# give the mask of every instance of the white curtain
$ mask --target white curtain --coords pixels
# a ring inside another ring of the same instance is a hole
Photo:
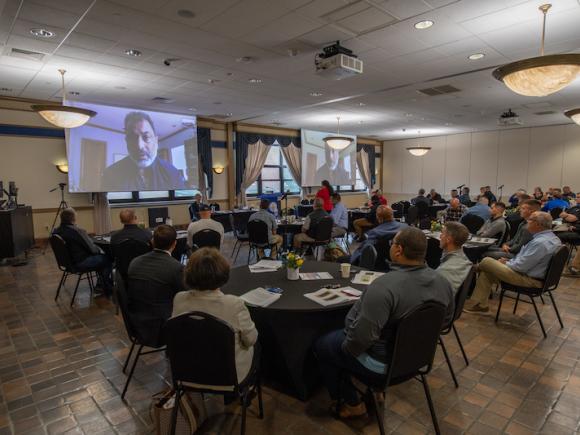
[[[246,206],[246,189],[257,180],[265,163],[270,147],[266,145],[261,141],[256,142],[256,143],[248,145],[248,151],[245,163],[245,170],[243,176],[240,192],[240,196],[238,199],[238,203],[242,206]]]
[[[357,152],[357,163],[360,174],[362,179],[367,188],[368,193],[372,188],[372,175],[370,170],[370,166],[369,155],[364,149]]]
[[[99,192],[93,194],[94,204],[93,210],[94,226],[94,230],[95,234],[103,234],[111,232],[111,220],[109,203],[107,197],[107,192]]]
[[[301,183],[301,148],[296,147],[292,142],[286,147],[281,147],[284,157],[288,165],[288,168],[297,184],[300,185]],[[303,191],[301,188],[301,192]]]

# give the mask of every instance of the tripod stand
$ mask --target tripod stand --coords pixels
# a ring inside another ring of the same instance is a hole
[[[50,229],[49,232],[49,237],[51,236],[56,224],[56,222],[60,214],[64,209],[68,208],[68,205],[64,198],[64,188],[66,185],[66,183],[59,183],[58,186],[50,190],[49,193],[51,193],[57,190],[58,189],[60,189],[61,196],[61,200],[59,206],[57,210]],[[43,254],[46,252],[47,244],[44,249]]]

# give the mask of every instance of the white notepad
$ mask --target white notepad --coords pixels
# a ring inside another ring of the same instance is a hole
[[[269,292],[261,287],[259,287],[240,296],[245,302],[253,306],[266,307],[277,301],[281,296],[281,294],[278,294]]]

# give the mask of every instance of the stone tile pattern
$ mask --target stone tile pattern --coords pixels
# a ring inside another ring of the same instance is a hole
[[[34,249],[28,265],[21,267],[0,266],[0,434],[146,434],[152,431],[149,409],[151,395],[164,389],[169,378],[168,365],[162,353],[142,357],[124,403],[119,397],[126,377],[122,372],[122,365],[130,344],[121,321],[110,302],[101,298],[89,304],[87,286],[79,291],[80,297],[72,310],[67,306],[73,287],[71,281],[56,304],[53,299],[60,276],[50,249],[44,254]],[[446,434],[571,434],[580,431],[580,296],[580,280],[564,277],[555,295],[566,327],[561,330],[549,302],[539,306],[549,334],[544,340],[530,305],[520,304],[517,315],[511,315],[512,301],[506,301],[499,325],[494,324],[493,315],[464,315],[457,324],[471,364],[466,368],[453,336],[445,338],[461,386],[455,389],[441,353],[437,352],[435,364],[429,380],[442,431]],[[255,405],[249,413],[247,434],[378,434],[377,422],[370,417],[348,422],[336,421],[328,413],[329,399],[323,388],[306,404],[265,386],[265,419],[258,420]],[[433,432],[422,388],[418,383],[410,382],[388,390],[384,421],[390,434],[424,434]],[[236,404],[227,406],[225,415],[215,416],[205,423],[200,432],[206,434],[239,433],[240,413]],[[230,235],[222,249],[228,258],[234,243]],[[238,265],[246,264],[246,255],[239,255]],[[494,314],[497,301],[491,304]]]

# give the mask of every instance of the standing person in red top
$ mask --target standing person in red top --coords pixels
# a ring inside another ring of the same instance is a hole
[[[368,202],[368,206],[371,207],[376,204],[383,205],[387,205],[387,199],[384,197],[379,189],[377,189],[372,192],[372,194],[371,198]]]
[[[316,197],[321,198],[324,203],[323,208],[326,212],[330,212],[332,210],[333,206],[331,199],[331,197],[334,193],[333,187],[330,184],[328,180],[323,180],[320,186],[322,186],[316,194]]]

